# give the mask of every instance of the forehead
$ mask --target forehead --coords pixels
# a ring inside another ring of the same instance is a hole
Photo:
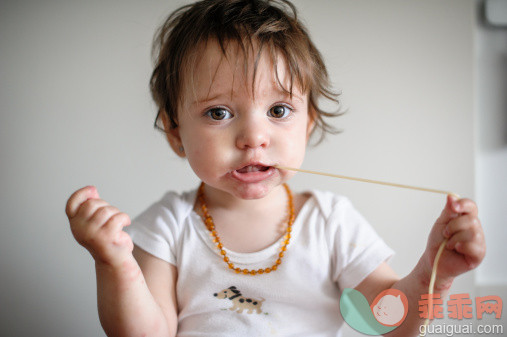
[[[215,93],[228,91],[232,94],[239,89],[247,90],[254,95],[263,88],[288,93],[291,87],[291,79],[285,59],[280,53],[273,53],[265,46],[259,54],[258,44],[253,44],[248,48],[242,49],[239,43],[233,42],[226,44],[223,50],[216,40],[211,40],[196,47],[192,57],[187,60],[187,73],[183,76],[184,80],[182,84],[184,100],[200,98],[211,96]],[[293,94],[300,94],[298,88],[294,85]]]

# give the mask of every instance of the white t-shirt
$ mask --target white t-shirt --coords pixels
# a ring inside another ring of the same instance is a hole
[[[193,207],[197,190],[180,194],[170,192],[140,215],[126,229],[137,246],[149,253],[177,267],[178,275],[176,289],[178,305],[178,336],[340,336],[340,329],[344,321],[340,313],[339,304],[341,289],[355,287],[381,263],[394,253],[375,232],[362,216],[355,210],[347,198],[327,192],[311,191],[311,196],[302,207],[293,225],[291,240],[281,264],[275,272],[255,276],[238,274],[228,268],[212,241],[210,233]],[[277,258],[282,240],[269,247],[255,253],[237,253],[226,249],[227,254],[236,267],[251,269],[265,268],[272,265]]]

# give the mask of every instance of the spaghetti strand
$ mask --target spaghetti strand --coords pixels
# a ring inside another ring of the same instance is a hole
[[[280,166],[274,166],[275,168],[300,172],[331,177],[342,179],[350,180],[369,183],[395,187],[416,190],[422,191],[442,194],[456,196],[458,195],[452,192],[438,189],[421,187],[403,184],[382,181],[362,178],[348,176],[336,174],[315,171],[288,167]]]
[[[360,178],[328,173],[309,170],[286,167],[277,165],[275,168],[284,170],[288,170],[319,175],[342,179],[369,183],[395,187],[409,189],[441,194],[450,195],[459,198],[459,195],[453,192],[438,189],[428,188],[396,183]],[[435,257],[430,278],[428,293],[429,295],[428,304],[431,308],[433,300],[432,296],[434,292],[434,286],[437,274],[438,265],[440,258],[447,243],[448,239],[444,239],[440,245]],[[429,317],[427,317],[423,325],[425,327],[429,325],[430,321]],[[423,336],[422,332],[420,336]]]

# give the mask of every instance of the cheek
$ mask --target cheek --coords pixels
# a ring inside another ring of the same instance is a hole
[[[216,156],[217,149],[213,146],[209,146],[208,147],[209,143],[204,143],[200,144],[197,144],[190,149],[187,153],[187,158],[192,168],[198,169],[196,168],[205,169],[210,163],[214,163],[217,159]]]
[[[190,166],[196,175],[202,180],[208,180],[212,172],[211,168],[214,167],[214,162],[209,162],[214,159],[209,153],[200,148],[197,148],[187,154],[187,159]]]
[[[301,126],[289,135],[285,140],[281,140],[285,151],[288,155],[291,161],[294,165],[298,165],[302,164],[306,151],[307,142],[306,131],[306,127]]]
[[[194,138],[186,143],[189,149],[185,148],[187,159],[194,172],[201,178],[209,177],[211,173],[217,170],[222,171],[226,168],[230,160],[231,155],[230,152],[221,139],[217,137],[202,137],[198,138]]]

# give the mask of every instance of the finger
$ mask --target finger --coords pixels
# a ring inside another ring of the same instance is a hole
[[[80,217],[84,219],[91,219],[98,209],[104,207],[109,206],[109,203],[104,200],[100,199],[88,199],[82,203],[74,217]]]
[[[473,241],[468,242],[463,243],[459,242],[456,246],[456,251],[464,255],[465,255],[465,259],[470,269],[472,269],[478,266],[484,258],[486,252],[485,245],[481,242]]]
[[[460,231],[471,230],[476,230],[480,229],[480,225],[479,220],[475,217],[469,214],[465,215],[462,215],[450,221],[445,227],[443,233],[443,237],[449,238],[456,233]]]
[[[453,205],[457,202],[458,198],[456,196],[452,195],[447,195],[446,204],[441,214],[437,220],[437,223],[443,224],[447,224],[450,221],[458,216],[460,214],[453,207]]]
[[[78,190],[72,194],[69,198],[67,202],[65,211],[69,219],[75,216],[81,204],[87,200],[93,198],[99,198],[97,190],[94,186],[87,186]]]
[[[119,243],[119,239],[121,236],[122,229],[127,226],[131,224],[131,219],[126,213],[120,212],[111,217],[106,223],[103,227],[104,234],[113,238],[113,243]]]
[[[476,217],[478,214],[478,209],[476,204],[473,200],[467,199],[458,199],[460,200],[456,200],[453,204],[453,209],[458,212],[462,214],[466,213]]]
[[[106,203],[107,204],[97,208],[95,212],[93,214],[90,219],[90,224],[91,222],[92,226],[100,227],[104,225],[113,217],[117,214],[121,213],[120,212],[117,208]]]
[[[446,248],[450,250],[455,250],[458,243],[462,244],[473,240],[475,234],[474,232],[469,230],[464,230],[466,231],[461,231],[456,233],[452,236],[451,236],[446,245]]]
[[[118,231],[123,229],[122,228],[130,225],[131,224],[131,220],[127,213],[119,212],[109,219],[107,223],[105,224],[104,228],[108,230],[114,231]]]
[[[132,251],[133,247],[133,243],[129,234],[124,231],[120,231],[119,233],[118,231],[117,237],[114,241],[114,244],[121,246],[123,246],[127,244],[127,242],[130,246],[130,251]]]

